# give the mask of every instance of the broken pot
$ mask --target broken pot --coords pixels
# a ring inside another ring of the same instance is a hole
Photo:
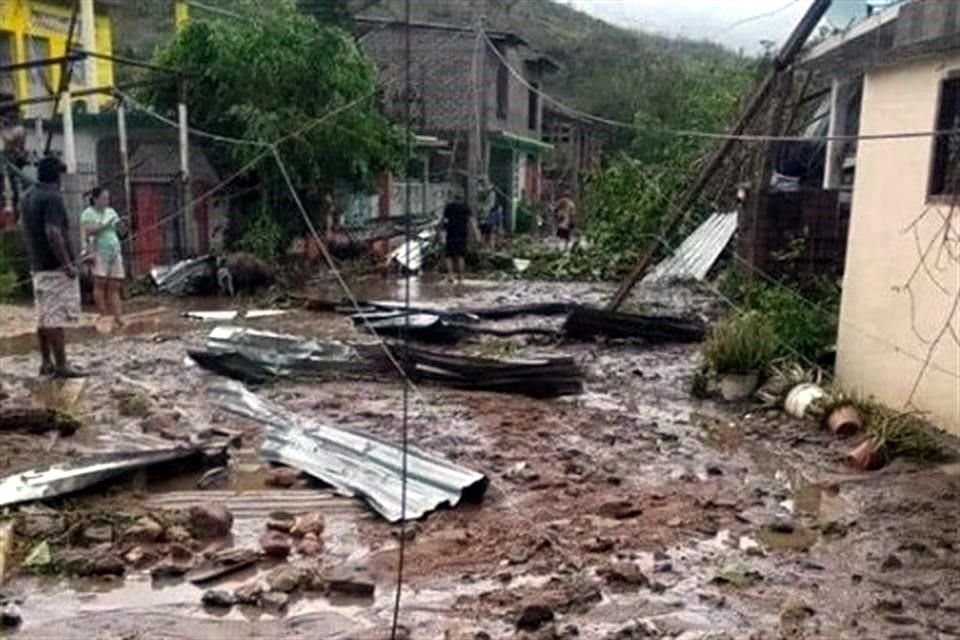
[[[846,438],[856,434],[863,428],[863,419],[858,409],[853,405],[848,404],[839,406],[834,409],[826,416],[825,423],[830,432],[840,437]]]
[[[791,389],[784,402],[784,407],[788,414],[801,419],[807,417],[807,411],[819,400],[826,396],[826,392],[819,385],[812,383],[804,383],[796,386]]]
[[[736,401],[746,399],[757,389],[759,382],[759,372],[744,373],[746,374],[730,373],[722,374],[719,381],[721,394],[725,401]]]
[[[887,463],[888,457],[885,442],[881,439],[872,437],[865,440],[860,444],[848,453],[848,458],[853,466],[859,470],[864,471],[873,471],[881,468]]]

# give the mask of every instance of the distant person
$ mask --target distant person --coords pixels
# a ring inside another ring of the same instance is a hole
[[[94,300],[98,313],[103,317],[112,317],[116,327],[123,327],[121,292],[125,276],[119,233],[122,225],[122,221],[116,211],[109,206],[110,194],[107,189],[96,187],[91,191],[90,206],[81,213],[81,224],[87,240],[88,254],[92,257],[94,282]]]
[[[498,240],[503,228],[504,212],[503,205],[498,197],[491,207],[487,210],[483,221],[480,225],[480,230],[484,243],[489,249],[494,250],[497,248]]]
[[[576,225],[576,206],[569,194],[565,194],[557,203],[556,209],[557,221],[557,237],[564,242],[564,249],[569,249]]]
[[[468,232],[472,213],[465,203],[462,196],[457,194],[450,203],[446,205],[443,213],[445,230],[445,249],[448,275],[452,280],[456,275],[456,282],[462,285],[465,269],[465,259],[468,241]]]
[[[78,324],[81,312],[78,273],[69,243],[69,223],[60,186],[60,176],[65,168],[58,159],[48,156],[39,161],[37,169],[38,183],[22,200],[22,221],[26,244],[30,255],[35,303],[37,315],[39,348],[42,359],[40,374],[63,378],[75,378],[84,375],[69,367],[66,356],[64,328]]]

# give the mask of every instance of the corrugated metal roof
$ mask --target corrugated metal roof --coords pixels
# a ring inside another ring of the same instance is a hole
[[[686,279],[700,280],[704,279],[735,233],[738,223],[738,212],[714,213],[688,237],[684,240],[673,255],[659,263],[644,279],[644,283],[669,280]]]
[[[230,382],[211,388],[212,399],[223,409],[267,425],[266,439],[260,453],[266,460],[297,468],[335,487],[346,494],[364,498],[371,507],[391,522],[418,519],[441,506],[456,506],[463,497],[480,498],[489,482],[484,475],[456,465],[414,447],[408,447],[407,499],[405,515],[401,512],[402,450],[398,445],[358,432],[331,427],[306,420],[264,400],[237,383]]]

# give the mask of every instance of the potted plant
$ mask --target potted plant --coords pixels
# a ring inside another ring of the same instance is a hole
[[[941,461],[949,458],[943,447],[932,434],[931,428],[917,417],[917,413],[901,413],[871,402],[863,404],[861,408],[867,413],[867,429],[869,436],[847,454],[852,465],[861,471],[871,471],[881,468],[893,457],[902,457],[931,462]]]
[[[776,335],[772,326],[766,317],[756,312],[749,312],[729,317],[714,327],[705,346],[705,357],[708,364],[719,378],[721,394],[728,401],[744,399],[754,392],[758,385],[760,372],[771,362],[776,352]]]

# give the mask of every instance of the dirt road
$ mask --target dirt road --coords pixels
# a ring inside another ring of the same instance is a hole
[[[624,343],[534,344],[518,339],[491,339],[460,345],[466,352],[520,356],[546,352],[574,355],[588,371],[585,394],[551,401],[423,386],[414,397],[411,437],[417,445],[489,475],[492,483],[483,502],[433,514],[417,524],[408,551],[401,620],[411,638],[800,638],[960,638],[960,466],[920,468],[898,461],[880,473],[856,475],[841,460],[846,445],[780,412],[694,401],[687,392],[699,359],[697,346],[648,346]],[[363,564],[378,585],[373,600],[296,597],[282,616],[247,607],[212,612],[199,603],[203,590],[182,582],[157,584],[144,572],[128,571],[125,579],[77,582],[17,575],[4,586],[7,598],[21,598],[23,638],[385,638],[392,611],[397,555],[396,530],[354,501],[337,499],[325,506],[322,565]],[[212,495],[236,508],[235,545],[254,543],[273,502],[285,495],[326,496],[321,488],[267,489],[257,451],[260,426],[220,414],[206,400],[205,387],[213,378],[185,361],[187,349],[199,345],[212,325],[187,322],[171,311],[121,337],[94,339],[71,347],[79,363],[97,374],[75,392],[72,406],[86,426],[70,440],[0,433],[4,472],[137,439],[143,416],[121,414],[121,392],[143,394],[153,409],[180,413],[176,428],[185,436],[214,424],[243,432],[243,447],[232,454],[228,478]],[[258,391],[290,409],[389,438],[400,436],[401,385],[386,380],[312,385],[284,382]],[[610,294],[606,286],[474,282],[458,293],[424,285],[419,302],[471,305],[561,300],[600,301]],[[54,506],[78,510],[135,510],[155,502],[204,499],[194,486],[199,473],[185,472],[168,478],[133,478]],[[30,354],[0,357],[5,391],[14,398],[51,402],[65,392],[33,381],[37,362]],[[342,339],[360,338],[349,321],[336,315],[298,312],[250,326]],[[648,311],[711,310],[709,297],[686,290],[647,292],[640,303]],[[234,585],[267,569],[258,569],[227,582]]]

